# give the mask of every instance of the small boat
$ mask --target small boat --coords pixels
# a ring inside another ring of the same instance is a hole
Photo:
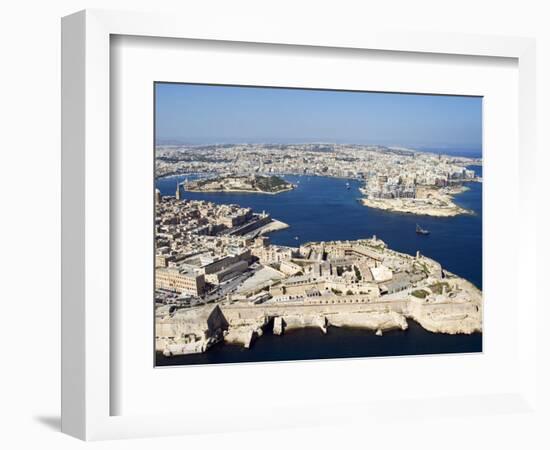
[[[348,182],[346,182],[346,189],[349,190],[350,188],[350,183]]]
[[[295,240],[299,240],[299,237],[297,236],[294,237]]]
[[[426,235],[430,234],[430,231],[422,228],[417,224],[416,227],[416,233],[422,235]]]

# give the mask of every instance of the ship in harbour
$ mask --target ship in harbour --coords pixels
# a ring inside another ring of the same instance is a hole
[[[426,229],[423,229],[420,225],[416,224],[416,233],[422,235],[429,235],[430,233],[430,231]]]

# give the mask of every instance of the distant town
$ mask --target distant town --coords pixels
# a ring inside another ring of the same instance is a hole
[[[456,205],[453,201],[453,196],[465,190],[464,182],[481,181],[468,166],[481,165],[481,159],[453,156],[415,151],[410,149],[363,145],[325,144],[295,144],[291,145],[259,144],[238,144],[201,146],[159,146],[156,151],[156,177],[183,174],[201,174],[211,180],[193,184],[188,185],[190,190],[215,190],[216,177],[227,175],[235,181],[235,176],[309,175],[355,179],[364,183],[362,204],[369,207],[404,213],[433,216],[450,216],[472,213]],[[246,184],[234,190],[263,190]],[[226,183],[225,191],[230,189],[230,184]],[[285,186],[281,191],[288,190],[291,186]]]
[[[412,255],[396,252],[375,236],[353,241],[308,242],[295,247],[275,245],[270,242],[269,233],[289,227],[266,211],[185,198],[185,192],[249,192],[253,194],[282,194],[296,187],[284,179],[285,175],[300,175],[334,177],[361,181],[361,203],[368,207],[403,213],[442,217],[472,213],[453,203],[453,196],[467,189],[464,182],[482,182],[468,166],[481,165],[481,159],[459,157],[377,146],[326,144],[276,145],[271,144],[160,146],[156,148],[156,178],[187,175],[200,178],[178,184],[172,195],[155,194],[155,254],[156,350],[167,356],[201,353],[220,342],[238,344],[248,348],[261,337],[267,325],[272,326],[275,335],[294,328],[317,327],[326,334],[328,327],[361,327],[380,335],[389,329],[407,329],[407,319],[413,319],[427,330],[438,333],[469,334],[482,330],[481,291],[468,281],[449,272],[437,262],[419,253]]]

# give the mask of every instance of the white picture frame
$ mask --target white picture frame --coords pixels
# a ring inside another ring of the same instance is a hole
[[[535,44],[533,39],[426,33],[402,33],[379,30],[349,30],[336,36],[323,29],[308,28],[307,32],[292,30],[222,27],[211,30],[189,17],[176,17],[169,15],[87,10],[62,18],[62,359],[62,432],[87,440],[168,435],[209,431],[208,427],[189,420],[184,414],[112,415],[111,394],[116,387],[111,381],[110,335],[113,331],[110,315],[111,282],[110,278],[111,242],[110,184],[115,176],[110,167],[110,39],[112,35],[194,39],[230,42],[279,44],[338,49],[363,49],[383,51],[510,58],[517,60],[519,79],[519,181],[517,194],[522,200],[520,204],[522,244],[517,246],[518,260],[531,262],[530,266],[518,263],[518,278],[535,271],[536,251],[534,186],[529,177],[535,169]],[[536,328],[531,326],[524,311],[537,309],[537,293],[534,285],[525,289],[521,309],[518,313],[520,376],[514,390],[497,395],[473,395],[469,398],[433,398],[428,401],[444,415],[469,415],[473,405],[487,414],[497,413],[505,407],[521,413],[537,411]],[[330,412],[320,411],[313,405],[304,404],[302,408],[287,412],[269,426],[306,425],[360,417],[371,418],[378,414],[391,418],[392,403],[385,406],[359,404],[335,405]],[[227,422],[227,430],[266,427],[259,421],[235,425],[237,421]],[[404,399],[412,411],[423,411],[427,405],[413,399]]]

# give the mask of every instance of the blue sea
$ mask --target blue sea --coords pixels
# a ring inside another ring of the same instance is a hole
[[[444,268],[465,278],[482,288],[482,183],[474,182],[467,184],[470,190],[455,197],[456,203],[465,208],[473,210],[476,214],[444,218],[399,214],[365,207],[358,201],[361,195],[358,189],[362,184],[357,181],[325,177],[289,176],[283,177],[298,186],[295,190],[275,195],[232,193],[193,193],[182,190],[183,198],[208,200],[216,203],[235,204],[251,208],[257,212],[265,210],[274,218],[287,223],[291,227],[268,235],[274,244],[294,246],[307,242],[368,238],[374,234],[388,244],[392,249],[414,255],[418,249],[423,254],[440,262]],[[163,195],[174,195],[177,183],[193,176],[181,176],[157,180],[157,187]],[[430,236],[416,235],[416,224],[430,231]],[[478,176],[482,176],[482,166],[471,166]],[[345,188],[348,181],[351,189]]]
[[[251,208],[257,212],[266,210],[274,218],[287,223],[291,227],[268,235],[274,244],[296,246],[309,241],[352,240],[376,236],[386,242],[390,248],[413,255],[418,251],[442,264],[443,268],[467,279],[482,289],[482,183],[468,183],[469,190],[455,197],[455,202],[463,207],[474,211],[474,215],[466,215],[449,218],[436,218],[388,212],[365,207],[359,203],[361,183],[357,181],[324,177],[287,175],[283,178],[298,186],[294,190],[276,195],[232,193],[192,193],[181,190],[184,198],[205,200],[227,204],[232,203]],[[380,356],[437,353],[470,352],[481,351],[481,334],[452,337],[428,332],[412,323],[410,329],[404,332],[394,332],[395,339],[366,337],[369,332],[362,330],[328,329],[338,345],[327,345],[332,341],[317,330],[307,329],[282,337],[266,335],[244,354],[231,346],[223,345],[203,355],[191,355],[167,360],[161,357],[157,362],[161,364],[201,364],[207,362],[225,362],[328,358],[352,356]],[[163,195],[174,195],[178,183],[193,175],[157,179],[156,185]],[[416,223],[431,232],[426,236],[415,234]],[[478,176],[482,176],[482,166],[471,166]],[[305,348],[297,343],[303,339],[309,340]],[[303,348],[299,355],[295,355],[296,348]]]

